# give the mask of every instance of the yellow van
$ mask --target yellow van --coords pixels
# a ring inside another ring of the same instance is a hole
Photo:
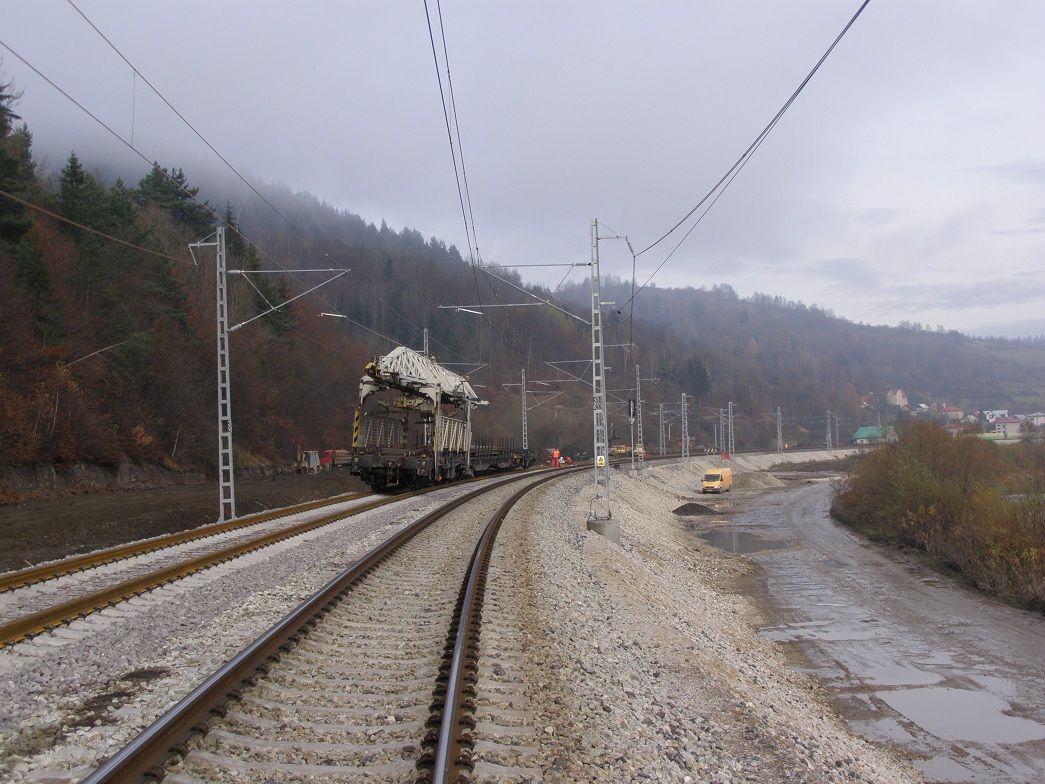
[[[722,493],[731,491],[733,480],[732,471],[729,467],[717,469],[709,469],[702,478],[701,485],[701,491],[705,494],[711,492]]]

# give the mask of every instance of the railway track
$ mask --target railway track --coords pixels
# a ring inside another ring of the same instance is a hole
[[[476,711],[492,711],[500,724],[496,739],[482,739],[478,756],[503,762],[483,764],[483,778],[518,781],[540,778],[526,763],[534,755],[518,668],[510,664],[519,651],[519,632],[501,623],[502,615],[494,606],[482,631],[507,653],[484,671],[479,662],[487,572],[499,526],[519,500],[533,488],[573,471],[565,469],[544,476],[522,475],[468,492],[412,523],[349,567],[221,668],[87,779],[85,783],[141,781],[144,776],[162,777],[171,784],[211,781],[353,780],[457,782],[476,765]]]
[[[15,571],[0,574],[0,593],[104,565],[117,561],[242,529],[282,517],[310,511],[334,504],[352,501],[369,494],[363,493],[351,493],[240,517],[230,521],[216,523],[101,550]]]
[[[129,544],[0,576],[0,649],[214,566],[310,531],[383,506],[445,488],[441,485],[392,496],[346,495],[308,503]],[[334,505],[341,508],[329,513],[289,524],[283,519]],[[48,588],[37,583],[51,583]]]
[[[290,524],[279,522],[285,518],[335,505],[341,506],[369,497],[364,494],[351,494],[310,502],[159,537],[0,575],[0,649],[214,566],[337,521],[404,499],[438,490],[442,485],[393,496],[379,496],[349,508]],[[37,584],[55,581],[60,577],[68,578],[50,589],[34,588]],[[677,454],[647,457],[646,462],[678,458]],[[146,561],[142,557],[170,550],[170,555]],[[626,465],[629,460],[614,460],[613,465]],[[101,567],[112,567],[102,573]]]

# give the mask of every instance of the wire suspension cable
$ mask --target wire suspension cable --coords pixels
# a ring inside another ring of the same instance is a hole
[[[123,53],[76,4],[73,0],[66,1],[124,62],[163,102],[214,154],[245,185],[298,235],[311,245],[315,246],[314,242],[238,171],[148,79],[136,67]],[[339,263],[321,248],[316,248],[322,255],[334,263]],[[132,144],[133,142],[133,113],[132,115]]]
[[[757,148],[806,86],[867,6],[871,0],[864,0],[855,13],[818,61],[768,124],[745,151],[717,182],[686,215],[655,241],[636,254],[640,256],[655,247],[675,231],[696,212],[743,163]]]
[[[457,141],[457,148],[460,164],[465,196],[477,263],[482,264],[482,258],[479,248],[476,227],[472,205],[459,124],[456,109],[456,105],[453,86],[441,6],[441,0],[436,1],[446,73],[451,112],[453,116],[453,125]]]
[[[141,252],[179,263],[190,263],[189,259],[175,257],[171,255],[149,249],[128,241],[119,238],[72,220],[45,208],[27,201],[4,190],[0,190],[0,195],[20,204],[25,207],[37,211],[57,220],[111,241],[131,248]]]
[[[450,117],[440,69],[428,3],[428,0],[424,0],[424,4],[434,66],[436,73],[445,126],[447,131],[459,200],[468,246],[468,251],[478,302],[482,301],[479,289],[478,278],[476,270],[476,253],[473,253],[473,242],[457,159],[457,151],[454,146],[453,135],[451,128]]]
[[[209,204],[200,200],[190,189],[152,161],[143,153],[60,86],[42,72],[6,43],[0,39],[0,45],[72,103],[156,171],[160,172],[164,178],[176,187],[196,204],[205,209],[220,223],[224,224],[223,220]],[[233,231],[247,244],[278,267],[292,273],[237,228],[228,227]]]

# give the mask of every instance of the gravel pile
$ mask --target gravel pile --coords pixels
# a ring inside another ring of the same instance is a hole
[[[623,471],[613,476],[614,516],[621,522],[622,547],[584,529],[591,491],[586,473],[536,492],[530,515],[520,523],[524,545],[517,552],[528,602],[525,608],[530,703],[539,738],[537,763],[546,781],[804,782],[920,782],[913,768],[852,735],[813,681],[790,670],[779,650],[756,634],[760,616],[750,603],[726,591],[726,582],[752,570],[746,561],[723,555],[689,537],[671,513],[702,468],[677,464],[645,470],[638,477]]]

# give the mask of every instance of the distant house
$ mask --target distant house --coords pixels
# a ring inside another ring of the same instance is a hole
[[[1002,438],[1008,439],[1015,438],[1020,438],[1024,429],[1024,421],[1013,417],[998,417],[993,422],[994,428],[994,432],[1000,434]]]
[[[1039,427],[1045,425],[1045,413],[1038,412],[1036,413],[1028,414],[1026,420],[1030,424]]]
[[[859,399],[861,408],[877,408],[879,404],[878,396],[874,393],[870,393],[862,396]]]
[[[850,440],[851,444],[871,444],[891,442],[897,441],[897,436],[894,428],[887,426],[861,426],[854,434]]]
[[[961,422],[965,416],[965,412],[961,408],[948,405],[940,407],[940,414],[951,422]]]
[[[909,405],[909,401],[905,392],[901,389],[890,389],[886,395],[886,400],[889,405],[903,408],[907,408]]]
[[[982,410],[981,415],[982,419],[985,424],[994,424],[997,419],[1002,418],[1009,418],[1009,410]]]

